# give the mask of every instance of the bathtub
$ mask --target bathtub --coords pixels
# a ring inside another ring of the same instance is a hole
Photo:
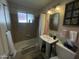
[[[71,51],[71,50],[66,47],[60,42],[59,41],[56,45],[56,49],[57,53],[59,59],[74,59],[76,55],[76,52]]]

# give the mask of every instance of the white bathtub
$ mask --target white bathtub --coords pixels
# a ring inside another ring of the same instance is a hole
[[[57,54],[59,59],[74,59],[76,55],[76,53],[67,48],[61,43],[58,42],[56,48]]]

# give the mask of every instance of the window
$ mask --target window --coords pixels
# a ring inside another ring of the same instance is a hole
[[[21,23],[33,23],[34,17],[34,15],[29,13],[25,13],[19,12],[17,13],[18,15],[18,22]]]
[[[27,21],[28,19],[28,23],[32,23],[34,19],[34,15],[30,14],[26,15],[28,16],[27,19],[28,17]]]

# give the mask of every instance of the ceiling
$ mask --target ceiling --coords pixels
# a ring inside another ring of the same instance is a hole
[[[9,0],[7,1],[15,3],[19,5],[25,6],[25,8],[28,8],[35,11],[38,10],[39,10],[46,6],[52,2],[54,1],[52,0]]]

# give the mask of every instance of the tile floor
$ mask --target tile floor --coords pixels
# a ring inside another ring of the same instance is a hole
[[[44,59],[44,57],[42,55],[40,51],[32,51],[34,52],[27,53],[23,55],[24,54],[18,53],[17,52],[16,58],[13,59]]]

